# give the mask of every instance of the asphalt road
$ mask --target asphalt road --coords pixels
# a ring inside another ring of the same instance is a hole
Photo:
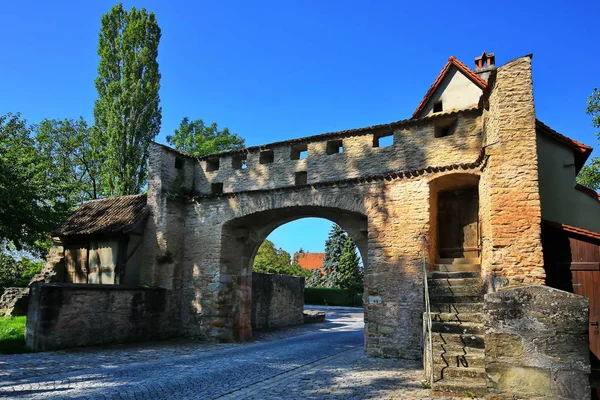
[[[156,342],[125,346],[5,356],[0,356],[0,397],[20,399],[30,398],[149,399],[179,399],[254,398],[258,399],[299,398],[424,398],[428,393],[418,387],[422,374],[418,365],[394,360],[375,360],[366,358],[363,353],[363,317],[361,309],[329,307],[322,307],[328,316],[327,322],[256,334],[254,342],[246,344],[210,345],[187,341]]]

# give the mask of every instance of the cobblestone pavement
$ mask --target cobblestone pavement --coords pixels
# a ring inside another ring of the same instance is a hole
[[[44,353],[0,356],[0,398],[31,399],[63,398],[110,399],[309,399],[428,399],[429,391],[420,387],[423,371],[418,363],[388,359],[369,359],[363,355],[363,334],[362,309],[327,308],[328,321],[324,323],[257,333],[253,343],[243,344],[211,345],[188,341],[172,341]]]

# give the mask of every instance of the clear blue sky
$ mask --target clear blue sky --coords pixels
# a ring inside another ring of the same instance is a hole
[[[159,50],[163,120],[160,142],[173,131],[184,116],[218,122],[243,136],[249,145],[393,121],[408,118],[451,54],[473,67],[473,59],[483,51],[496,53],[497,65],[532,52],[537,117],[560,132],[589,145],[598,145],[589,117],[584,112],[587,96],[600,85],[598,39],[599,0],[568,2],[563,1],[435,2],[305,0],[301,1],[124,1],[125,7],[144,7],[156,13],[163,34]],[[0,8],[2,47],[0,53],[0,114],[18,111],[32,123],[45,118],[84,117],[91,121],[95,93],[94,82],[98,60],[96,53],[100,16],[114,5],[114,1],[36,1],[4,2]],[[318,251],[316,242],[297,245],[298,228],[281,235],[276,244],[294,252],[298,247]],[[316,238],[320,226],[303,223],[301,237]]]

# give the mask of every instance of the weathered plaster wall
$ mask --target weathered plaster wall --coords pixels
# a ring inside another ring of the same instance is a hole
[[[112,285],[83,285],[63,283],[36,283],[31,287],[26,332],[26,342],[28,347],[35,351],[45,351],[55,349],[166,338],[177,335],[177,315],[170,301],[170,293],[164,289],[152,288],[129,288]]]
[[[494,288],[498,286],[528,284],[543,284],[545,276],[541,242],[541,212],[538,181],[538,167],[536,146],[535,115],[531,69],[531,58],[527,56],[512,61],[497,69],[496,75],[490,79],[491,88],[488,101],[489,109],[485,114],[484,129],[486,152],[489,156],[481,177],[479,188],[482,237],[482,268],[485,276]]]
[[[455,110],[461,110],[473,107],[477,107],[480,98],[482,94],[482,90],[477,86],[454,66],[451,69],[442,81],[420,114],[423,116],[433,115],[433,104],[438,101],[442,101],[444,112]]]
[[[303,320],[304,296],[304,278],[291,276],[271,274],[252,273],[252,312],[251,323],[252,329],[275,328],[284,326],[302,324]]]
[[[583,228],[596,232],[600,232],[600,202],[580,191],[575,189],[575,183],[576,174],[573,150],[566,147],[546,135],[537,134],[540,186],[541,209],[543,218],[552,221]]]
[[[584,400],[590,398],[589,376],[590,370],[588,336],[588,298],[540,285],[535,285],[501,290],[486,295],[484,309],[487,318],[486,322],[485,345],[486,369],[490,399],[539,399],[543,398],[562,399],[579,399]]]

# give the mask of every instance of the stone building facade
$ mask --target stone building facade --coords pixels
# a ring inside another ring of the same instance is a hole
[[[574,157],[574,164],[582,164],[592,150],[547,128],[536,119],[533,93],[531,56],[520,57],[496,69],[491,55],[482,55],[474,72],[452,56],[410,119],[381,125],[317,135],[196,158],[153,142],[150,147],[147,204],[149,215],[143,230],[139,272],[129,283],[166,288],[168,310],[161,310],[176,316],[178,334],[213,341],[246,341],[252,338],[252,263],[259,245],[278,226],[302,217],[322,217],[337,223],[354,239],[364,261],[365,351],[370,356],[388,356],[413,359],[423,358],[424,264],[427,271],[436,270],[439,259],[476,259],[485,294],[507,288],[546,284],[541,236],[541,219],[552,215],[540,196],[552,183],[538,170],[549,158],[537,148],[540,141],[550,141]],[[471,196],[469,213],[452,214],[453,207],[466,195]],[[455,195],[450,205],[444,204],[448,192]],[[385,136],[393,138],[391,145],[383,146]],[[573,175],[570,189],[576,192]]]

